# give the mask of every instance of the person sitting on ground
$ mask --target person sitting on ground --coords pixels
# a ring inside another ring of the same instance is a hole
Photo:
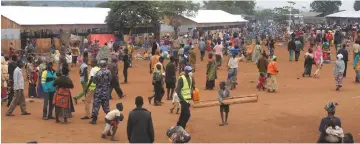
[[[102,138],[106,138],[106,135],[104,134],[107,134],[107,136],[111,136],[111,140],[114,141],[116,141],[115,136],[118,126],[118,125],[121,120],[122,122],[124,117],[122,113],[123,109],[123,107],[122,103],[117,103],[116,105],[116,109],[111,111],[107,114],[106,114],[105,118],[105,122],[106,122],[105,128],[102,134]],[[112,134],[110,133],[110,129],[112,126]]]

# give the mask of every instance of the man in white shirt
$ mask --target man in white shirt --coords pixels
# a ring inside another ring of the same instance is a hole
[[[18,104],[19,104],[21,109],[22,115],[29,115],[31,114],[26,111],[26,104],[24,94],[24,80],[21,68],[23,67],[23,63],[20,61],[17,62],[17,67],[14,71],[13,76],[14,81],[14,85],[13,90],[14,88],[14,96],[13,100],[12,100],[8,110],[6,113],[6,116],[15,116],[12,114]]]
[[[113,47],[114,43],[112,39],[111,39],[109,43],[108,42],[108,47],[111,53],[113,51]]]

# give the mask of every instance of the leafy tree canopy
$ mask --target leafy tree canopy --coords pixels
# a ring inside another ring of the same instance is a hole
[[[203,8],[211,10],[222,10],[232,14],[247,14],[251,15],[255,13],[254,9],[256,4],[255,1],[204,1],[204,5]]]
[[[147,1],[110,1],[109,4],[111,9],[105,21],[109,26],[111,28],[116,31],[126,27],[127,28],[135,28],[135,26],[143,24],[150,24],[157,25],[160,23],[160,19],[161,17],[157,6],[155,2]]]
[[[339,0],[331,1],[318,1],[317,0],[313,1],[310,5],[310,6],[312,10],[310,11],[319,12],[320,12],[324,14],[324,15],[328,15],[336,12],[339,12],[339,9],[342,4],[343,3]]]
[[[360,9],[360,1],[358,0],[354,2],[354,6],[353,7],[355,11],[359,11]]]

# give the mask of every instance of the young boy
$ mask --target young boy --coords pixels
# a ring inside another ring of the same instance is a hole
[[[116,105],[116,109],[111,111],[107,114],[106,114],[105,118],[105,122],[106,122],[105,128],[102,134],[102,138],[106,138],[106,134],[107,136],[111,136],[111,139],[109,140],[116,141],[115,136],[117,129],[117,125],[118,125],[120,121],[122,121],[124,117],[123,114],[121,114],[123,110],[123,106],[122,103],[117,103]],[[110,133],[110,129],[112,126],[112,134]]]
[[[260,92],[261,88],[263,90],[265,90],[265,78],[266,80],[264,73],[260,73],[259,81],[258,82],[257,88]]]
[[[178,114],[180,109],[180,100],[176,92],[173,94],[173,101],[172,99],[173,106],[170,110],[170,113],[173,113],[173,111],[176,107],[176,114]]]
[[[220,111],[222,123],[218,125],[221,126],[228,125],[227,121],[228,117],[229,109],[229,104],[224,104],[223,101],[225,99],[227,99],[231,97],[230,95],[230,91],[225,85],[227,84],[224,82],[220,82],[219,98],[220,106]],[[224,116],[223,114],[225,111],[225,122],[224,120]]]

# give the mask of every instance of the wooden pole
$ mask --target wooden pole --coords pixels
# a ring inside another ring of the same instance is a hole
[[[240,96],[238,96],[232,97],[228,99],[224,99],[223,102],[225,104],[235,104],[248,103],[257,102],[258,100],[258,96],[255,94],[252,95]],[[190,105],[194,108],[202,108],[215,106],[219,106],[220,104],[218,100],[209,100],[205,101],[200,101],[192,104]]]

